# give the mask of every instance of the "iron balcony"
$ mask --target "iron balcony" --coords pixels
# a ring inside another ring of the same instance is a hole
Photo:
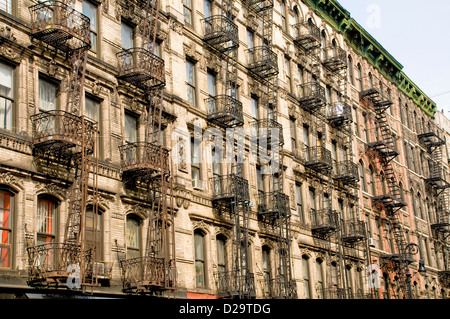
[[[354,183],[357,183],[360,179],[358,168],[357,164],[350,161],[341,161],[343,162],[338,162],[335,167],[335,172],[333,178],[337,181],[339,181],[346,185]]]
[[[95,136],[97,132],[97,123],[93,122],[82,116],[77,116],[65,111],[57,110],[53,110],[39,113],[30,117],[32,123],[33,143],[33,148],[43,150],[66,154],[77,152],[82,146],[86,147],[87,153],[93,154],[95,145]]]
[[[252,11],[257,13],[265,11],[273,8],[274,6],[274,1],[272,0],[243,0],[242,3],[249,11]]]
[[[270,47],[266,46],[259,46],[248,50],[248,54],[249,60],[247,68],[252,72],[262,79],[266,80],[278,74],[279,73],[277,61],[277,55]]]
[[[393,102],[387,93],[389,88],[379,79],[374,76],[369,76],[362,80],[368,84],[368,89],[361,90],[360,95],[360,99],[366,99],[372,102],[376,108],[380,108],[383,112],[389,108],[393,103]]]
[[[28,7],[31,14],[31,37],[46,43],[51,46],[64,52],[90,49],[91,45],[90,40],[90,19],[61,1],[50,0]]]
[[[313,23],[307,20],[294,26],[297,32],[294,38],[294,43],[299,47],[307,51],[317,48],[321,47],[321,39],[320,28]]]
[[[322,210],[311,209],[311,229],[314,234],[318,234],[325,235],[337,231],[339,224],[338,216],[337,212],[331,209],[320,209]]]
[[[214,15],[216,16],[211,16],[203,20],[205,27],[205,32],[203,40],[212,47],[221,52],[229,51],[238,47],[239,46],[238,27],[232,20],[225,16],[219,15]]]
[[[367,237],[365,225],[366,224],[362,221],[356,220],[354,221],[345,221],[343,224],[343,231],[342,238],[345,243],[353,244],[356,243],[364,241]]]
[[[279,191],[272,192],[260,193],[258,197],[258,217],[262,220],[276,220],[280,218],[289,217],[290,215],[289,200],[289,196]]]
[[[131,48],[120,52],[117,54],[118,64],[118,79],[122,80],[135,86],[145,91],[155,88],[165,86],[165,65],[164,60],[153,54],[148,50],[141,48]]]
[[[330,125],[334,127],[341,128],[347,124],[352,122],[352,112],[351,108],[348,104],[344,102],[339,101],[330,104],[327,109],[327,120],[329,121]]]
[[[332,169],[333,165],[332,164],[332,158],[331,151],[327,150],[324,146],[313,147],[309,147],[305,146],[305,167],[321,173],[326,172]]]
[[[266,142],[268,148],[271,148],[273,142],[279,145],[285,144],[284,143],[283,126],[275,120],[267,118],[265,119],[257,120],[250,123],[252,130],[256,135],[260,141],[260,146],[264,144]],[[261,140],[263,143],[261,145]]]
[[[298,99],[301,107],[307,111],[311,112],[321,108],[325,105],[326,101],[325,88],[320,85],[319,82],[312,82],[299,85],[300,96]]]
[[[249,182],[240,176],[233,174],[225,176],[218,176],[211,178],[211,182],[213,191],[213,195],[212,202],[235,202],[236,204],[248,202],[250,200],[249,189]]]
[[[325,48],[325,59],[323,63],[325,67],[334,72],[347,68],[348,65],[347,60],[347,54],[345,50],[337,46],[329,46]]]
[[[243,106],[241,102],[234,98],[230,96],[224,95],[213,97],[205,100],[209,110],[208,121],[220,127],[225,128],[231,128],[240,126],[244,125]]]
[[[170,174],[169,155],[169,150],[160,145],[146,142],[137,142],[123,145],[119,147],[121,166],[124,178],[137,178],[141,179],[148,178],[156,174],[162,174],[166,175]]]
[[[255,282],[255,278],[253,273],[248,273],[244,274],[240,271],[226,271],[217,273],[217,291],[220,298],[256,298]]]

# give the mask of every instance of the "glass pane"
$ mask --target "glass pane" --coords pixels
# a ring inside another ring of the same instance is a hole
[[[139,221],[135,219],[130,217],[131,218],[127,218],[127,247],[130,248],[140,249],[139,240]]]
[[[122,43],[122,47],[125,49],[131,49],[133,46],[133,28],[126,24],[122,23],[121,29]]]
[[[13,98],[13,68],[7,65],[0,63],[0,95],[2,95],[8,97]]]
[[[204,263],[199,261],[197,261],[196,264],[196,286],[199,287],[203,287],[205,286],[204,269]]]
[[[12,130],[12,123],[13,117],[12,119],[13,106],[13,102],[10,100],[3,98],[0,97],[0,128],[2,128],[8,130]]]
[[[90,19],[90,30],[93,31],[97,31],[96,11],[97,7],[92,3],[88,1],[83,1],[82,8],[82,13]]]
[[[12,14],[12,0],[0,0],[0,10],[4,11],[10,14]]]
[[[186,61],[186,80],[189,84],[194,85],[195,83],[194,65],[192,62],[188,61]]]
[[[57,89],[56,85],[45,80],[41,79],[39,81],[39,108],[44,111],[56,110],[56,89]]]
[[[10,211],[11,195],[8,193],[0,193],[0,227],[5,228],[9,228],[11,227],[10,222]]]
[[[200,234],[196,233],[194,236],[195,254],[195,259],[198,260],[204,260],[204,253],[203,240],[203,236]]]
[[[217,242],[217,253],[218,265],[221,266],[225,265],[226,261],[225,260],[225,241],[221,239],[218,239]]]
[[[210,73],[207,74],[207,78],[208,94],[213,97],[214,97],[216,93],[215,92],[215,83],[216,79],[214,74]]]
[[[134,143],[137,142],[137,120],[138,119],[133,116],[126,114],[125,117],[125,138],[126,142],[130,143]]]
[[[49,200],[39,199],[38,202],[38,232],[41,233],[50,234],[54,234],[54,225],[55,207],[55,203]]]
[[[204,17],[207,18],[211,16],[212,12],[212,2],[208,0],[204,0],[203,4],[204,8]]]
[[[96,101],[89,98],[86,98],[85,101],[85,115],[92,120],[96,122],[99,122],[100,116],[100,103],[99,103]]]

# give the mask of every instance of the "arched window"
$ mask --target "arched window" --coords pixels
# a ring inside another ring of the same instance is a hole
[[[422,194],[418,193],[417,194],[418,205],[417,205],[419,210],[418,213],[417,217],[422,218],[420,219],[425,219],[425,215],[423,209],[423,204],[422,200],[421,195]]]
[[[325,288],[323,278],[323,269],[322,264],[323,266],[323,262],[322,260],[318,258],[316,261],[316,275],[318,291],[317,291],[319,300],[320,299],[324,299],[324,290]]]
[[[352,85],[355,85],[354,72],[353,60],[350,54],[348,57],[349,74],[350,81]]]
[[[302,263],[303,279],[303,283],[304,293],[305,299],[310,299],[311,297],[310,277],[309,263],[309,259],[307,256],[303,255],[302,258]]]
[[[297,27],[300,22],[300,14],[297,6],[295,6],[293,11],[294,13],[294,25],[296,29]]]
[[[88,205],[86,209],[86,242],[87,248],[95,248],[95,256],[94,261],[103,261],[103,231],[102,214],[104,212],[92,205]]]
[[[220,273],[224,273],[226,272],[227,264],[226,241],[226,239],[223,235],[218,235],[216,239],[217,254],[218,272]]]
[[[141,255],[141,230],[142,220],[137,216],[133,214],[129,214],[131,215],[127,215],[126,222],[126,254],[128,259],[140,257]]]
[[[262,260],[264,283],[265,292],[270,292],[271,282],[271,271],[270,252],[270,248],[266,246],[263,246],[262,251]]]
[[[324,29],[321,33],[321,49],[322,47],[321,53],[321,57],[322,61],[326,59],[326,46],[327,44],[326,33]]]
[[[416,216],[417,216],[417,212],[415,193],[413,189],[409,190],[411,191],[411,205],[412,213]]]
[[[367,192],[367,185],[365,175],[364,163],[363,163],[361,159],[359,162],[359,167],[362,190],[365,192]]]
[[[196,284],[196,288],[205,288],[206,286],[205,260],[204,233],[198,230],[194,231],[194,240],[195,262]]]
[[[282,23],[282,27],[283,31],[287,32],[287,26],[286,9],[286,4],[284,0],[281,0],[280,3],[280,11]]]
[[[372,165],[369,166],[370,176],[371,192],[372,196],[377,196],[376,188],[376,184],[375,173],[373,168]]]
[[[47,195],[42,195],[38,197],[37,222],[38,222],[37,231],[37,245],[48,244],[53,243],[56,237],[57,221],[56,222],[57,208],[59,203],[54,197]]]
[[[362,91],[363,91],[364,85],[363,87],[363,82],[362,69],[361,64],[358,63],[357,68],[358,77],[359,85],[359,90]]]
[[[1,237],[0,248],[0,268],[11,268],[12,248],[12,235],[14,215],[14,202],[13,200],[14,194],[6,189],[0,188],[0,233]]]

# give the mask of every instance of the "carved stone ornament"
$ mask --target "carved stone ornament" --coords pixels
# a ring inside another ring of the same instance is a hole
[[[55,76],[58,70],[57,64],[55,60],[56,59],[53,59],[49,62],[48,67],[48,74],[53,77]]]
[[[63,188],[52,183],[39,183],[37,189],[36,194],[47,194],[52,195],[63,200],[67,198],[67,189]]]
[[[174,190],[175,192],[176,203],[178,208],[184,207],[182,208],[187,209],[188,209],[192,200],[192,196],[191,192],[183,187],[179,187]]]
[[[0,36],[5,38],[13,42],[17,42],[17,40],[12,32],[11,28],[9,26],[5,26],[0,28]]]
[[[12,186],[16,186],[22,188],[23,188],[23,181],[16,176],[8,172],[4,172],[6,173],[0,173],[0,184],[8,185]]]
[[[209,233],[209,225],[204,222],[206,221],[202,220],[196,220],[192,222],[193,226],[193,230],[200,229],[204,231]]]

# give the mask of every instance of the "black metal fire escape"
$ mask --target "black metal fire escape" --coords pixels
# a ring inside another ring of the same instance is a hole
[[[44,50],[51,51],[56,55],[61,52],[70,64],[66,110],[52,110],[32,115],[33,143],[32,147],[34,160],[38,167],[52,176],[70,180],[72,184],[63,242],[51,241],[41,245],[35,245],[32,240],[27,240],[27,249],[29,260],[29,272],[28,285],[41,288],[71,289],[86,292],[87,287],[92,288],[98,284],[97,270],[95,266],[95,243],[87,240],[86,206],[90,204],[97,210],[97,185],[98,163],[95,154],[98,124],[83,116],[80,100],[84,93],[84,81],[87,58],[87,52],[90,48],[90,23],[88,18],[72,8],[67,1],[46,1],[30,7],[31,19],[31,38],[44,47]],[[88,203],[88,194],[92,196],[92,201]]]
[[[164,60],[155,55],[155,45],[160,6],[160,0],[137,0],[136,12],[141,18],[143,22],[140,35],[141,45],[120,51],[117,55],[119,85],[125,84],[132,93],[137,96],[143,96],[146,101],[146,123],[145,140],[141,142],[127,143],[119,147],[121,160],[122,178],[124,182],[125,188],[140,194],[139,198],[143,199],[142,208],[148,212],[148,222],[145,251],[143,255],[137,257],[125,256],[119,260],[122,273],[123,291],[130,294],[142,294],[160,296],[175,292],[177,286],[175,256],[174,196],[173,191],[173,176],[171,170],[170,151],[161,144],[161,138],[163,122],[163,98],[165,83],[165,67]]]
[[[398,250],[398,254],[393,253],[388,256],[381,256],[386,260],[397,264],[396,270],[400,289],[407,296],[406,268],[409,261],[403,256],[406,256],[406,245],[407,245],[402,222],[399,217],[398,212],[407,205],[402,198],[402,194],[392,162],[399,154],[396,149],[394,138],[389,125],[386,112],[393,103],[387,94],[387,88],[383,82],[370,75],[367,81],[370,87],[360,92],[360,98],[367,101],[372,105],[376,115],[377,141],[366,145],[366,152],[374,152],[377,156],[382,167],[388,187],[382,195],[373,197],[373,204],[381,204],[385,211],[386,215],[390,221],[396,245]]]

